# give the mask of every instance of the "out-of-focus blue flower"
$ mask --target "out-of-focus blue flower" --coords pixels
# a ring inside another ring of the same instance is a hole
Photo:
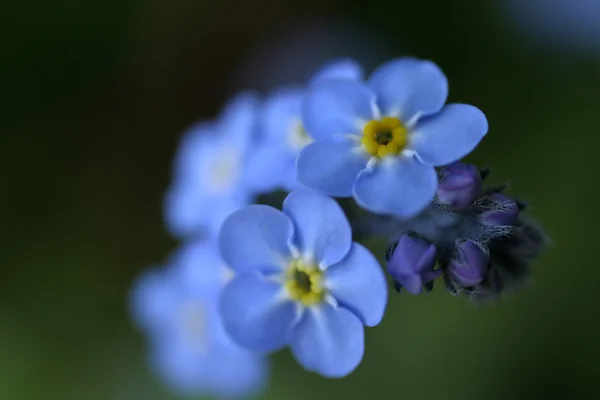
[[[385,63],[375,70],[366,84],[349,80],[328,80],[310,88],[303,104],[303,123],[315,140],[301,151],[297,164],[299,182],[333,196],[346,197],[353,196],[361,206],[376,213],[395,214],[403,218],[411,217],[423,210],[434,197],[438,181],[434,167],[450,164],[470,153],[488,131],[486,116],[474,106],[463,104],[445,104],[448,93],[447,79],[433,62],[409,58],[402,58]]]
[[[403,235],[387,257],[387,272],[394,278],[396,289],[404,288],[410,293],[416,295],[420,294],[424,285],[427,285],[442,274],[442,269],[434,269],[436,264],[437,250],[435,245],[431,244],[420,238],[412,235]]]
[[[590,50],[596,52],[600,51],[600,1],[593,0],[501,0],[501,4],[506,8],[509,16],[521,32],[533,39],[539,44],[553,51],[569,52]]]
[[[263,136],[261,142],[250,156],[247,173],[255,191],[262,193],[280,189],[290,191],[300,187],[296,179],[296,160],[299,153],[312,139],[310,133],[305,130],[301,117],[301,106],[305,93],[305,87],[290,87],[276,91],[267,99],[260,117],[260,131]],[[356,62],[346,59],[342,59],[328,64],[315,74],[308,85],[312,85],[330,79],[343,79],[358,80],[362,79],[362,70]]]
[[[342,210],[334,200],[323,195],[307,191],[296,191],[289,194],[283,203],[283,212],[268,206],[253,205],[233,213],[224,223],[219,236],[219,245],[224,258],[237,274],[225,288],[221,299],[221,311],[225,327],[235,341],[248,348],[263,351],[273,351],[289,345],[295,357],[304,368],[328,377],[342,377],[354,370],[361,361],[364,351],[364,326],[376,326],[382,318],[387,300],[386,281],[376,259],[366,248],[352,241],[350,226]]]
[[[185,133],[176,156],[172,187],[168,190],[165,200],[166,223],[174,236],[189,237],[204,233],[216,235],[223,220],[232,212],[250,203],[252,198],[248,188],[251,184],[245,172],[248,157],[255,135],[258,101],[253,95],[246,93],[235,97],[225,108],[217,120],[198,123]]]
[[[268,374],[267,360],[262,356],[236,345],[224,331],[218,311],[218,301],[222,288],[231,275],[217,251],[216,244],[208,242],[196,242],[185,247],[175,254],[167,269],[150,271],[141,276],[135,284],[131,299],[132,311],[135,322],[148,336],[151,347],[150,358],[153,368],[174,391],[186,395],[208,395],[223,398],[243,397],[256,392],[264,385]]]
[[[438,201],[442,204],[450,205],[453,209],[465,209],[474,202],[477,197],[481,195],[482,191],[482,179],[480,171],[476,166],[457,162],[449,165],[441,170],[441,178],[436,192]]]
[[[453,282],[461,287],[470,287],[482,282],[486,275],[488,270],[489,255],[487,249],[481,244],[476,243],[472,240],[465,240],[458,243],[455,249],[455,253],[449,262],[447,271]]]

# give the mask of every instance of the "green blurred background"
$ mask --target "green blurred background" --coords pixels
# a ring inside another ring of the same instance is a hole
[[[596,233],[597,201],[594,172],[599,165],[600,61],[596,55],[564,53],[559,45],[544,47],[522,36],[494,1],[476,1],[246,0],[128,0],[33,2],[3,4],[0,28],[3,60],[0,64],[2,200],[2,277],[0,281],[0,399],[154,400],[174,398],[147,368],[144,338],[132,327],[127,314],[127,294],[133,279],[146,268],[160,263],[178,244],[163,231],[161,199],[170,179],[171,161],[182,130],[197,119],[212,117],[235,90],[246,88],[266,89],[285,80],[285,68],[296,66],[304,78],[327,56],[355,55],[371,67],[389,57],[409,55],[435,60],[450,78],[450,100],[475,104],[487,113],[491,131],[469,160],[492,169],[491,182],[511,181],[510,193],[532,204],[529,215],[542,222],[553,242],[535,265],[531,286],[483,308],[446,294],[441,288],[426,296],[392,295],[384,323],[367,331],[367,352],[357,371],[344,380],[327,380],[301,370],[286,351],[275,355],[272,382],[263,399],[500,399],[591,398],[597,391],[600,349],[595,328],[599,319],[593,238]],[[303,25],[308,31],[317,25],[336,40],[328,41],[315,34],[285,46],[286,28]]]

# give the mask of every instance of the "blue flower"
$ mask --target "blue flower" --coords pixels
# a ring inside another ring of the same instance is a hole
[[[179,148],[175,161],[173,183],[165,198],[165,207],[166,221],[170,231],[177,237],[189,237],[204,233],[216,235],[222,222],[231,212],[251,203],[252,198],[248,188],[250,184],[245,173],[248,155],[252,148],[253,143],[258,105],[257,99],[249,94],[242,94],[233,99],[225,108],[218,120],[198,123],[185,133]]]
[[[186,246],[175,254],[167,269],[150,271],[141,276],[135,284],[131,299],[133,317],[139,327],[149,336],[151,347],[150,358],[153,368],[174,391],[186,395],[209,395],[224,398],[242,397],[257,391],[264,385],[268,374],[268,366],[265,357],[240,347],[230,340],[221,323],[218,311],[218,301],[222,288],[231,275],[218,253],[216,243],[198,242]]]
[[[508,16],[516,23],[516,27],[538,44],[543,46],[550,50],[567,52],[578,51],[600,51],[600,2],[596,0],[503,0],[502,4],[508,12]]]
[[[346,197],[353,196],[361,206],[375,213],[394,214],[403,218],[414,216],[430,203],[435,194],[438,181],[434,167],[450,164],[471,152],[487,132],[488,124],[485,115],[474,106],[463,104],[445,104],[448,93],[447,79],[433,62],[409,58],[402,58],[385,63],[374,72],[366,84],[349,80],[328,80],[312,87],[303,102],[303,123],[316,140],[301,151],[297,164],[299,182],[332,196]]]
[[[283,204],[283,212],[264,205],[253,205],[233,213],[224,223],[219,236],[219,245],[224,258],[237,274],[224,290],[221,300],[221,311],[225,327],[233,339],[241,345],[253,350],[273,351],[289,345],[297,361],[307,369],[328,377],[342,377],[354,370],[361,361],[364,351],[364,326],[376,326],[382,318],[387,300],[386,280],[374,256],[363,246],[352,242],[350,226],[340,207],[333,199],[308,191],[296,191],[288,195]]]
[[[306,90],[302,87],[291,87],[277,90],[267,99],[260,117],[260,131],[263,136],[262,142],[252,153],[248,166],[248,174],[254,190],[259,193],[267,192],[282,188],[288,191],[296,189],[300,187],[296,179],[296,160],[300,150],[313,140],[310,133],[305,130],[301,117],[301,106]],[[362,71],[359,65],[353,61],[344,59],[329,64],[316,73],[309,83],[311,85],[331,79],[342,79],[359,80],[362,76]]]

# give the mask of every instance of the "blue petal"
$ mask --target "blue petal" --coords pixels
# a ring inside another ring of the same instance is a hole
[[[236,102],[236,106],[224,114],[234,114],[228,122],[236,132],[222,130],[223,121],[197,124],[186,132],[179,147],[175,163],[174,182],[166,195],[164,205],[165,218],[170,231],[174,236],[189,237],[204,233],[216,235],[224,219],[232,212],[250,203],[250,195],[243,185],[243,166],[246,161],[248,141],[252,136],[250,111],[245,108],[251,108],[251,104],[241,104],[249,101],[242,98]],[[227,177],[220,176],[214,172],[223,166],[226,162],[230,170]]]
[[[152,342],[151,359],[154,367],[170,388],[180,394],[189,396],[208,395],[223,398],[246,396],[253,394],[262,388],[268,375],[268,366],[266,359],[241,348],[224,349],[220,348],[212,348],[207,351],[199,351],[183,341],[167,339]],[[220,338],[213,338],[218,342]]]
[[[193,125],[186,130],[183,134],[175,156],[174,169],[174,180],[198,179],[198,170],[207,163],[203,162],[213,149],[210,138],[219,135],[218,124],[212,121],[209,122],[203,121]]]
[[[254,138],[258,108],[257,99],[252,94],[244,93],[233,98],[224,108],[218,120],[209,122],[201,122],[193,125],[185,132],[179,145],[175,163],[175,179],[201,188],[207,184],[205,181],[207,172],[212,168],[216,159],[225,153],[236,154],[242,161],[245,157],[249,146]]]
[[[264,132],[266,140],[273,141],[283,145],[287,134],[296,120],[300,121],[301,117],[301,106],[305,91],[298,88],[285,88],[277,91],[270,95],[265,103],[263,111],[261,115],[262,122],[261,127]]]
[[[188,396],[210,393],[210,370],[211,366],[203,356],[197,352],[194,352],[180,341],[174,340],[170,338],[162,338],[151,342],[150,360],[153,368],[170,389],[181,395]]]
[[[401,157],[387,157],[383,159],[372,169],[361,172],[358,177],[354,187],[355,200],[364,208],[375,213],[394,214],[402,218],[410,218],[424,209],[433,199],[437,186],[438,179],[435,170],[432,166],[420,163],[415,157],[399,156]]]
[[[175,292],[170,285],[171,282],[164,270],[149,270],[140,275],[135,281],[131,292],[129,301],[130,305],[130,311],[135,322],[141,329],[149,330],[153,332],[161,331],[163,327],[170,319],[170,314],[177,299]]]
[[[484,113],[474,106],[463,104],[448,104],[439,114],[425,118],[419,121],[412,131],[410,142],[410,147],[417,152],[422,161],[435,166],[446,165],[458,160],[470,153],[485,135],[488,130],[488,123]]]
[[[203,187],[200,182],[193,183],[187,180],[183,180],[174,184],[166,194],[164,202],[165,221],[171,234],[178,237],[193,237],[203,233],[212,236],[216,236],[224,220],[233,212],[250,203],[250,194],[245,190],[234,190],[222,196],[211,196],[205,193]]]
[[[413,58],[402,58],[385,63],[376,69],[369,80],[369,86],[377,94],[377,102],[383,115],[395,116],[406,122],[418,114],[428,115],[438,112],[445,103],[448,93],[448,85],[446,77],[436,64],[430,61],[420,60]]]
[[[258,103],[255,95],[244,93],[235,97],[226,105],[217,121],[201,122],[193,125],[185,132],[178,149],[175,162],[174,175],[175,180],[184,184],[188,184],[201,189],[209,183],[205,181],[208,173],[217,159],[224,153],[236,154],[242,162],[245,157],[248,147],[254,138],[255,133],[258,108]]]
[[[275,91],[266,101],[261,118],[261,130],[264,135],[262,142],[251,152],[245,172],[245,180],[252,193],[263,193],[282,188],[289,190],[298,187],[296,176],[296,158],[305,141],[297,139],[294,134],[301,124],[301,105],[305,90],[292,87]]]
[[[348,197],[352,195],[352,187],[358,175],[366,166],[368,160],[355,141],[348,138],[332,138],[314,142],[307,146],[301,151],[297,161],[297,179],[307,187],[321,191],[330,196]]]
[[[306,191],[297,191],[289,194],[283,204],[283,212],[291,218],[295,227],[295,238],[294,242],[305,257],[316,261],[323,267],[331,265],[341,260],[349,252],[352,242],[352,234],[350,225],[344,213],[335,200],[318,193]]]
[[[343,308],[335,308],[328,303],[320,307],[307,309],[298,325],[293,330],[291,342],[291,348],[295,357],[302,366],[308,370],[316,372],[326,377],[339,378],[348,375],[360,364],[364,353],[364,328],[360,320],[349,311]]]
[[[291,256],[289,245],[294,233],[294,227],[292,221],[284,214],[275,208],[263,205],[251,205],[235,212],[226,219],[221,229],[218,240],[221,253],[227,264],[238,273],[254,270],[269,271],[285,268]]]
[[[297,304],[287,298],[283,294],[284,289],[280,283],[269,281],[264,278],[249,274],[234,277],[225,288],[221,297],[220,310],[224,327],[233,340],[240,345],[251,350],[260,351],[273,351],[288,345],[290,331],[297,317]]]
[[[179,291],[183,295],[188,294],[191,296],[201,296],[205,298],[212,296],[220,291],[224,283],[224,277],[226,273],[226,265],[219,252],[216,240],[212,239],[196,240],[187,242],[169,257],[170,272],[174,279],[180,287]]]
[[[215,367],[211,372],[212,377],[211,382],[213,395],[218,398],[249,398],[261,391],[266,385],[268,381],[269,369],[267,359],[259,357],[255,354],[247,354],[243,356],[234,353],[230,354],[215,354],[213,363]]]
[[[372,326],[379,324],[384,314],[387,301],[387,283],[379,263],[369,250],[357,243],[353,243],[350,252],[343,260],[327,269],[325,273],[325,285],[332,295],[337,299],[341,306],[348,309],[360,318],[365,325]]]
[[[225,106],[219,117],[219,128],[223,135],[227,137],[230,146],[234,146],[240,148],[246,148],[256,136],[256,126],[259,107],[259,102],[257,96],[249,92],[243,92],[232,98]]]
[[[245,397],[256,392],[265,385],[269,372],[268,359],[264,353],[254,352],[238,345],[233,341],[222,325],[220,316],[216,313],[215,318],[212,322],[211,347],[203,355],[210,370],[208,374],[212,393],[217,397]]]
[[[246,185],[251,192],[256,194],[261,193],[267,193],[278,189],[296,179],[295,157],[283,148],[282,144],[271,142],[266,142],[256,148],[250,156],[244,172]]]
[[[316,73],[310,81],[310,85],[318,83],[331,79],[347,79],[357,81],[362,80],[363,74],[362,67],[355,61],[351,59],[342,59],[330,63],[326,65]]]
[[[374,118],[377,112],[375,101],[375,94],[366,86],[361,83],[349,80],[339,79],[331,79],[311,87],[308,91],[302,106],[302,118],[305,127],[312,137],[318,140],[324,139],[336,134],[356,133],[360,131],[365,122]]]

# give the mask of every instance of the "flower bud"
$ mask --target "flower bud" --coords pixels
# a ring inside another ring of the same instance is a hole
[[[442,176],[438,185],[437,192],[437,196],[440,203],[449,205],[456,209],[466,209],[482,193],[482,175],[478,168],[471,164],[457,163],[459,162],[448,165],[442,169]]]
[[[488,205],[488,210],[484,211],[480,216],[482,223],[489,225],[514,225],[518,219],[520,209],[516,201],[500,193],[493,193],[488,196],[489,207]]]
[[[454,249],[455,253],[449,262],[447,273],[451,277],[452,281],[462,287],[470,287],[479,284],[485,278],[488,268],[489,255],[486,249],[481,245],[471,240],[467,240],[459,243]]]
[[[403,235],[399,240],[395,248],[389,258],[387,265],[387,271],[394,279],[397,285],[403,287],[411,294],[418,295],[422,290],[423,286],[430,283],[442,273],[440,269],[434,270],[437,252],[436,246],[416,236]]]

